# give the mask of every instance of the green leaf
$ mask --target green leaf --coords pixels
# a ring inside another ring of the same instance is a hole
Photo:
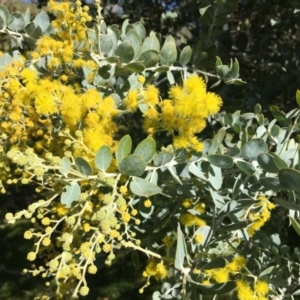
[[[215,191],[211,188],[209,188],[210,193],[212,197],[214,203],[216,207],[216,208],[221,209],[225,204],[225,202],[223,198],[219,193]]]
[[[31,38],[35,39],[39,39],[42,35],[43,33],[40,27],[35,25],[33,22],[28,23],[25,27],[24,30]]]
[[[235,163],[239,170],[240,170],[244,173],[249,176],[252,176],[255,172],[256,171],[255,167],[251,164],[247,162],[243,161],[236,161]]]
[[[106,171],[110,165],[112,160],[112,152],[110,147],[105,145],[104,145],[97,151],[95,159],[95,163],[98,169],[99,169],[102,171]]]
[[[29,8],[27,8],[23,15],[23,16],[25,23],[26,24],[30,22],[31,18],[31,14]]]
[[[229,67],[226,65],[221,65],[217,67],[216,70],[217,74],[222,78],[225,78],[230,71]]]
[[[139,36],[141,40],[144,40],[146,38],[146,34],[147,34],[146,30],[144,26],[141,22],[135,22],[137,23],[133,24],[134,29],[135,29]]]
[[[212,143],[208,153],[211,154],[215,154],[220,145],[224,139],[224,138],[226,134],[226,130],[223,128],[222,127],[214,137],[212,141]]]
[[[173,75],[171,71],[169,70],[167,73],[167,77],[170,85],[171,85],[175,84],[175,80]]]
[[[84,175],[87,176],[91,175],[93,171],[91,167],[88,162],[84,159],[80,157],[78,157],[75,159],[75,163],[76,169]]]
[[[300,225],[296,220],[296,219],[290,216],[289,217],[289,218],[293,227],[299,236],[300,236]]]
[[[259,274],[259,277],[261,277],[271,274],[274,268],[274,266],[272,266],[268,268],[263,271]]]
[[[132,29],[127,32],[125,37],[124,40],[125,41],[129,42],[132,46],[134,51],[134,58],[132,59],[136,60],[140,55],[141,51],[141,47],[142,43],[140,38],[138,34],[135,29]]]
[[[299,107],[300,107],[300,90],[297,90],[296,93],[296,101]]]
[[[148,181],[142,178],[137,177],[133,177],[133,178],[130,184],[130,189],[132,192],[134,194],[138,196],[149,197],[156,194],[161,193],[162,189],[155,184]]]
[[[128,63],[133,60],[134,56],[135,55],[134,50],[132,46],[129,42],[124,42],[120,44],[115,51],[115,55],[119,57],[121,62],[124,63]]]
[[[125,64],[122,66],[117,65],[116,67],[115,76],[123,76],[134,73],[140,73],[144,71],[145,69],[145,68],[142,62],[131,62],[133,63]]]
[[[262,108],[260,104],[256,103],[254,107],[254,110],[255,114],[259,114],[261,112]]]
[[[213,165],[210,165],[208,171],[208,179],[210,183],[214,188],[215,190],[219,190],[222,186],[223,180],[222,176],[222,172],[220,168]]]
[[[177,53],[176,44],[174,39],[170,34],[166,39],[164,44],[161,50],[160,61],[162,65],[165,65],[170,66],[176,61],[177,57]]]
[[[0,67],[3,67],[4,68],[12,63],[13,60],[12,55],[11,57],[8,53],[4,53],[0,58]]]
[[[226,231],[226,232],[230,231],[234,231],[242,229],[248,227],[249,223],[250,222],[245,221],[241,221],[241,222],[234,223],[229,225],[223,225],[219,228],[221,229]]]
[[[65,204],[67,208],[70,208],[73,201],[78,201],[81,191],[79,184],[76,182],[71,182],[70,185],[67,185],[61,195],[61,204]]]
[[[138,251],[134,250],[133,250],[131,254],[132,261],[135,269],[138,270],[139,270],[140,266],[140,262],[139,255]]]
[[[231,78],[235,78],[238,77],[239,73],[239,63],[237,59],[235,58],[230,71],[229,75]]]
[[[117,148],[116,153],[116,159],[118,163],[122,160],[131,152],[132,146],[132,141],[130,136],[129,135],[125,135],[120,141]]]
[[[242,79],[236,78],[234,79],[230,79],[225,81],[225,84],[241,85],[247,84],[245,83],[247,82],[240,80]]]
[[[277,190],[282,189],[282,188],[278,179],[279,178],[273,177],[263,177],[259,179],[259,182],[265,187],[270,190]]]
[[[274,154],[274,160],[276,167],[277,165],[278,170],[282,169],[283,168],[287,168],[287,166],[285,162],[275,153]]]
[[[177,171],[175,167],[176,166],[168,166],[167,168],[171,175],[174,180],[181,185],[182,185],[182,183],[178,175],[177,176]]]
[[[226,266],[226,260],[222,257],[218,257],[214,259],[202,267],[201,266],[201,270],[207,270],[219,268],[222,268]]]
[[[277,125],[275,125],[271,128],[270,132],[273,137],[275,137],[279,136],[280,131],[280,127]]]
[[[126,67],[131,73],[135,72],[136,73],[140,73],[144,71],[145,69],[145,67],[143,63],[141,62],[134,62],[127,64]]]
[[[179,61],[179,62],[182,66],[186,66],[189,62],[191,58],[192,54],[192,50],[190,46],[185,46],[182,50],[180,54]]]
[[[152,296],[152,300],[161,300],[161,293],[159,291],[155,291]]]
[[[154,66],[158,63],[159,59],[159,52],[155,50],[149,50],[142,53],[138,60],[143,62],[144,66],[147,68],[153,67]]]
[[[224,169],[228,169],[233,167],[234,165],[234,163],[232,157],[224,155],[223,155],[211,154],[213,155],[208,155],[208,161],[215,166]]]
[[[143,160],[141,156],[134,154],[132,154],[127,156],[122,160],[121,160],[118,166],[118,168],[122,174],[128,175],[131,176],[141,176],[144,172],[146,168],[146,164],[144,160]]]
[[[67,174],[68,176],[70,169],[71,171],[71,164],[70,160],[66,157],[63,157],[60,162],[60,167],[59,172],[66,177],[67,177]]]
[[[183,267],[185,256],[186,255],[185,250],[186,246],[185,243],[184,236],[181,230],[180,224],[178,222],[177,229],[177,242],[175,258],[174,265],[175,268],[181,271]]]
[[[8,9],[4,5],[0,5],[0,20],[1,18],[0,30],[1,30],[7,26],[9,19],[10,13]]]
[[[157,52],[161,51],[160,50],[160,43],[154,32],[151,32],[150,36],[145,39],[142,46],[142,53],[147,52],[145,51],[153,50]]]
[[[156,166],[160,166],[164,165],[169,162],[173,159],[173,154],[167,152],[163,152],[161,153],[157,156],[155,157],[154,161],[154,165]]]
[[[25,25],[25,22],[23,16],[18,12],[14,12],[14,13],[10,15],[8,23],[9,30],[10,29],[17,32],[23,30]]]
[[[282,200],[284,199],[273,197],[275,198],[272,198],[277,204],[287,209],[298,211],[300,211],[300,205],[297,204],[290,201]]]
[[[168,72],[170,69],[170,67],[166,66],[161,66],[157,67],[157,68],[153,70],[153,72],[164,73]]]
[[[257,158],[259,154],[268,152],[268,147],[266,143],[261,139],[253,139],[245,143],[241,149],[241,155],[247,160],[252,161],[257,159]]]
[[[216,59],[215,67],[217,68],[218,66],[222,65],[222,61],[221,61],[220,57],[217,56]]]
[[[113,48],[113,40],[111,35],[115,34],[111,31],[109,32],[111,33],[101,35],[100,37],[100,41],[101,53],[104,54],[108,54]]]
[[[146,138],[146,139],[139,143],[136,148],[134,152],[134,154],[140,155],[143,159],[146,162],[150,161],[156,152],[156,143],[154,139],[152,138]]]
[[[270,110],[273,116],[280,124],[284,126],[288,126],[292,123],[291,119],[286,118],[286,116],[282,111],[281,112],[277,106],[271,105],[270,108]]]
[[[127,28],[130,26],[129,21],[127,18],[126,21],[125,19],[122,25],[121,32],[122,30],[122,35],[123,37],[127,34],[125,33],[129,30]]]
[[[212,6],[210,5],[207,6],[199,9],[199,12],[202,17],[203,16],[208,8]]]
[[[300,172],[296,170],[292,169],[284,168],[279,171],[278,179],[282,187],[289,190],[293,190],[298,193],[300,193]]]
[[[33,22],[35,25],[35,26],[40,28],[43,34],[46,30],[47,30],[50,24],[50,19],[48,15],[45,11],[40,11],[35,17],[33,21]]]
[[[279,170],[276,165],[275,162],[274,158],[271,154],[267,153],[263,153],[259,155],[258,154],[257,160],[261,168],[268,172],[273,173],[277,173]]]

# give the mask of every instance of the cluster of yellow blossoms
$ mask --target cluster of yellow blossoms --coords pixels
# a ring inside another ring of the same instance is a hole
[[[271,215],[271,210],[273,210],[276,206],[275,204],[270,202],[266,196],[260,195],[262,196],[258,196],[259,203],[255,203],[255,208],[259,208],[259,212],[254,212],[253,210],[249,213],[248,217],[253,223],[249,226],[247,227],[247,231],[250,237],[251,237],[270,219]]]
[[[262,280],[257,280],[254,284],[253,290],[251,287],[248,282],[247,282],[243,280],[237,280],[236,283],[237,295],[240,300],[266,300],[268,299],[267,295],[269,292],[269,288],[268,283]]]
[[[132,111],[136,110],[139,105],[146,104],[147,108],[144,112],[144,128],[150,135],[160,131],[166,131],[173,136],[173,144],[175,148],[180,148],[193,149],[197,151],[202,151],[202,144],[197,137],[196,134],[201,132],[206,127],[206,119],[211,115],[219,112],[222,102],[221,98],[214,93],[207,92],[206,84],[202,78],[195,74],[191,74],[184,82],[182,87],[177,85],[170,88],[169,93],[169,99],[160,100],[158,89],[150,84],[144,91],[133,90],[129,92],[125,100],[128,109]]]

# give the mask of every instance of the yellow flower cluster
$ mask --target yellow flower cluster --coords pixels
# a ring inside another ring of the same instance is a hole
[[[239,300],[267,300],[268,298],[266,297],[269,291],[269,287],[267,283],[267,282],[260,280],[256,281],[253,288],[249,285],[249,283],[243,280],[236,280],[236,285],[237,295]]]
[[[181,214],[179,220],[182,225],[189,226],[195,226],[200,227],[206,225],[206,222],[196,215],[194,215],[188,212]],[[197,201],[195,201],[191,200],[193,199],[187,198],[182,201],[182,206],[187,209],[191,208],[200,213],[204,213],[205,211],[205,204]],[[197,244],[198,243],[200,243],[200,236],[194,240],[198,240]]]
[[[251,238],[255,233],[257,231],[270,219],[271,214],[271,210],[275,208],[275,204],[271,203],[266,196],[259,196],[257,199],[261,201],[255,206],[257,207],[261,207],[261,209],[257,212],[250,212],[248,217],[253,223],[247,228],[247,232]]]
[[[225,267],[221,268],[206,270],[204,272],[206,276],[204,281],[208,284],[209,284],[213,282],[220,283],[224,283],[230,280],[230,276],[232,275],[236,275],[240,270],[246,263],[246,259],[242,256],[235,256],[232,261],[228,263]]]
[[[200,152],[202,148],[202,144],[198,139],[196,134],[201,132],[206,127],[206,118],[212,114],[217,113],[222,105],[222,101],[220,97],[214,93],[208,92],[204,80],[197,75],[194,74],[185,80],[182,87],[178,86],[171,87],[169,91],[169,99],[159,101],[158,93],[157,89],[148,87],[144,94],[145,102],[149,107],[144,114],[145,119],[144,128],[149,133],[153,133],[166,130],[172,135],[174,139],[173,144],[175,148],[193,149]]]
[[[162,263],[164,262],[149,261],[143,274],[144,277],[148,277],[152,276],[156,278],[158,280],[163,279],[166,277],[167,277],[168,272],[167,267]]]

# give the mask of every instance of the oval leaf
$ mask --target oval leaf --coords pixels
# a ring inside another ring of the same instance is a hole
[[[249,176],[253,175],[254,174],[256,170],[254,166],[251,164],[247,162],[243,161],[239,161],[235,162],[236,166],[244,173]]]
[[[75,165],[77,170],[83,174],[83,175],[88,176],[92,174],[92,169],[88,162],[84,159],[80,157],[77,157],[75,160]]]
[[[132,46],[129,42],[122,42],[117,48],[115,52],[115,55],[119,57],[121,62],[126,63],[130,62],[134,57],[134,50]]]
[[[241,150],[241,155],[247,160],[252,161],[257,159],[257,158],[259,154],[268,152],[268,147],[265,142],[261,139],[253,139],[244,144]]]
[[[142,48],[142,53],[147,52],[145,51],[151,50],[160,51],[160,43],[158,39],[155,34],[155,33],[152,32],[148,38],[147,36],[143,43]]]
[[[179,62],[182,66],[186,66],[189,62],[191,58],[192,54],[192,50],[190,46],[185,46],[182,50],[180,54],[179,61]]]
[[[282,157],[280,157],[276,154],[274,154],[274,160],[276,167],[277,165],[278,170],[282,169],[283,168],[287,168],[287,166],[285,162],[280,158]]]
[[[277,190],[281,189],[281,186],[279,181],[278,178],[272,177],[262,177],[264,178],[260,178],[259,181],[263,186],[270,190]]]
[[[284,169],[281,169],[279,172],[278,178],[280,183],[282,187],[289,190],[293,190],[298,193],[300,193],[300,184],[299,186],[300,180],[300,172],[296,170],[292,169],[286,169],[288,168]]]
[[[220,168],[227,169],[232,168],[234,164],[232,157],[223,155],[209,155],[208,157],[208,161],[215,166]]]
[[[65,191],[61,193],[61,204],[65,204],[67,208],[70,208],[73,201],[78,201],[79,197],[81,192],[80,187],[77,182],[72,182],[71,184],[65,187]]]
[[[129,135],[125,135],[120,141],[116,151],[116,159],[118,163],[122,160],[129,154],[130,154],[132,147],[132,141],[130,136]]]
[[[110,147],[105,145],[104,145],[97,151],[96,156],[95,163],[97,167],[98,168],[102,171],[106,171],[110,165],[112,160],[112,152]]]
[[[14,31],[20,31],[24,29],[25,23],[23,16],[18,12],[14,12],[14,13],[10,15],[8,23],[9,30],[10,29]]]
[[[141,54],[138,60],[143,62],[144,66],[147,68],[155,66],[158,63],[159,59],[159,52],[154,50],[149,50]]]
[[[176,44],[174,39],[172,36],[168,36],[161,50],[161,54],[160,59],[161,64],[164,65],[170,66],[171,65],[176,61],[177,57],[177,53]]]
[[[279,170],[276,165],[275,162],[274,157],[271,155],[267,153],[263,153],[259,155],[258,154],[257,160],[261,168],[268,172],[273,173],[277,173]]]
[[[135,195],[147,197],[160,193],[161,193],[162,189],[155,184],[148,181],[142,178],[137,177],[133,177],[133,178],[130,184],[130,189]]]
[[[66,177],[69,173],[69,172],[71,169],[71,164],[70,160],[66,157],[63,157],[60,162],[60,167],[59,172]]]
[[[144,160],[141,157],[141,156],[134,154],[133,154],[126,157],[119,163],[118,168],[120,171],[122,173],[126,175],[135,176],[141,176],[144,172],[146,168],[146,164]]]
[[[156,166],[160,166],[164,165],[169,162],[173,159],[173,154],[167,152],[163,152],[161,153],[157,156],[155,157],[154,161],[154,165]]]
[[[139,143],[134,152],[134,154],[140,155],[146,163],[147,162],[154,156],[154,155],[156,151],[156,143],[154,139],[152,138],[148,138]]]

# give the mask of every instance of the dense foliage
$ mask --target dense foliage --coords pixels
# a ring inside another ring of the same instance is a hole
[[[118,259],[127,263],[127,253],[132,254],[132,263],[141,276],[139,292],[145,294],[152,284],[153,299],[211,299],[224,296],[233,299],[266,299],[270,296],[291,298],[299,294],[299,248],[282,233],[289,222],[300,236],[299,213],[300,156],[298,138],[300,109],[296,108],[285,114],[275,106],[271,107],[272,120],[265,117],[259,104],[255,105],[254,112],[219,112],[223,102],[219,95],[208,89],[207,84],[230,86],[245,84],[239,77],[239,63],[235,58],[226,66],[218,56],[215,38],[220,36],[219,28],[228,23],[228,15],[237,9],[236,1],[219,1],[200,8],[202,26],[207,26],[207,33],[193,49],[187,45],[179,45],[173,37],[147,31],[141,22],[131,23],[126,19],[120,27],[105,24],[100,3],[96,1],[96,14],[94,18],[80,1],[58,3],[51,0],[48,4],[49,14],[41,12],[32,19],[29,12],[11,14],[5,6],[0,6],[0,32],[10,38],[10,50],[0,55],[0,110],[1,146],[0,183],[4,201],[10,201],[14,186],[30,194],[22,208],[12,207],[5,213],[6,221],[21,230],[24,223],[24,239],[33,241],[26,257],[31,262],[23,273],[44,278],[46,287],[36,292],[36,299],[66,299],[86,296],[95,299],[99,296],[90,290],[90,275],[98,274],[108,267],[118,266]],[[212,135],[205,140],[201,134],[208,126]],[[22,55],[19,50],[25,42],[31,50]],[[279,227],[276,218],[289,221]],[[296,103],[300,106],[300,92],[296,91]]]

